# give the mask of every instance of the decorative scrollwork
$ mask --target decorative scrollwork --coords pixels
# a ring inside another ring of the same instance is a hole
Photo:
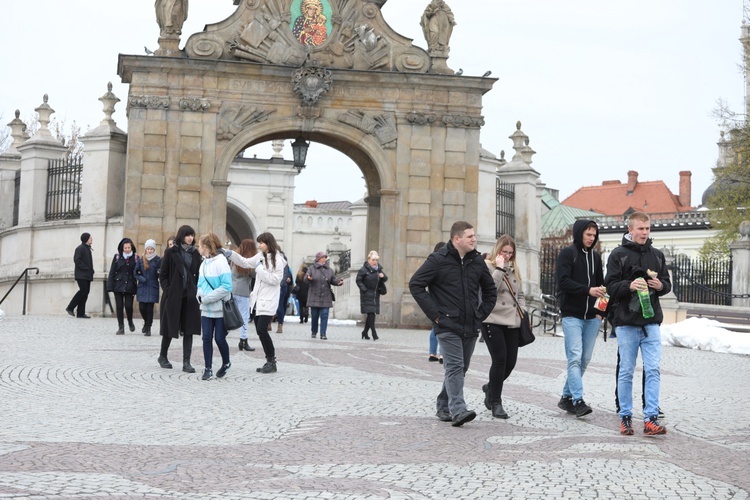
[[[179,106],[181,110],[200,111],[204,111],[210,108],[210,103],[207,99],[203,98],[181,98],[179,102]]]
[[[370,116],[363,112],[356,110],[350,110],[338,117],[339,121],[355,127],[364,132],[375,136],[383,147],[385,149],[395,149],[398,136],[395,118],[392,114],[382,114]]]
[[[171,102],[170,97],[162,96],[140,95],[142,96],[131,96],[128,101],[131,107],[142,108],[168,109]]]
[[[445,125],[450,127],[479,128],[485,124],[483,116],[476,117],[474,116],[462,115],[448,114],[443,116],[442,120]]]
[[[267,110],[256,108],[251,106],[235,105],[228,105],[221,108],[218,118],[217,135],[217,140],[231,140],[244,129],[251,124],[264,121],[277,110]]]
[[[325,68],[313,65],[300,68],[294,71],[292,78],[293,89],[305,106],[314,106],[322,96],[330,90],[333,80],[331,71]]]
[[[406,115],[407,122],[418,125],[425,125],[433,123],[438,119],[437,115],[431,114],[419,113],[412,111]]]

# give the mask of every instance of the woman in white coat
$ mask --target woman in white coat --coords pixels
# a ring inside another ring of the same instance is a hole
[[[272,339],[268,332],[268,327],[278,307],[280,294],[280,284],[287,264],[274,237],[271,233],[266,232],[259,235],[256,240],[259,251],[255,256],[248,258],[243,257],[234,251],[225,251],[226,257],[235,265],[245,268],[255,269],[256,275],[255,283],[250,296],[250,309],[254,311],[254,320],[256,331],[262,345],[266,359],[264,366],[255,370],[260,373],[272,373],[277,371],[275,349]]]

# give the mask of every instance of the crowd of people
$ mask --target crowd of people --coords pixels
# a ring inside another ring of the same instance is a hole
[[[143,322],[142,334],[150,337],[156,303],[160,304],[160,335],[162,339],[158,362],[163,369],[173,368],[167,356],[172,339],[183,338],[183,372],[196,373],[190,362],[193,335],[202,335],[204,359],[203,381],[213,378],[213,343],[218,346],[222,363],[215,376],[222,379],[231,366],[223,303],[233,297],[243,319],[238,347],[240,351],[254,351],[247,338],[248,324],[253,323],[266,360],[256,371],[263,374],[277,372],[276,350],[270,333],[273,320],[278,323],[276,332],[281,335],[289,299],[295,301],[300,323],[310,322],[311,337],[327,341],[329,310],[336,299],[333,288],[344,284],[331,268],[325,251],[317,252],[311,265],[301,264],[295,277],[275,237],[267,232],[241,242],[236,250],[225,249],[216,233],[208,233],[197,239],[192,227],[184,225],[169,239],[163,256],[158,256],[155,240],[147,239],[141,256],[130,238],[121,239],[108,272],[107,291],[114,293],[118,335],[134,331],[133,300],[137,298]],[[583,399],[583,377],[592,356],[602,321],[610,321],[618,344],[615,397],[622,435],[633,435],[632,380],[639,350],[643,359],[643,432],[647,435],[667,434],[659,404],[661,343],[659,326],[664,319],[658,298],[672,290],[664,255],[651,245],[649,215],[637,211],[628,217],[628,232],[608,259],[605,272],[601,255],[595,250],[600,230],[593,220],[578,220],[572,225],[573,243],[559,253],[556,264],[556,278],[567,368],[558,408],[579,418],[592,414],[592,408]],[[488,254],[478,253],[473,225],[461,220],[451,226],[449,242],[438,244],[409,280],[409,292],[431,323],[428,361],[438,361],[444,366],[444,380],[436,401],[436,417],[459,427],[477,417],[464,400],[464,381],[477,341],[486,343],[491,360],[487,383],[482,385],[485,406],[496,419],[510,418],[503,405],[503,385],[516,367],[525,300],[515,241],[510,235],[502,235]],[[372,250],[354,280],[360,292],[360,310],[364,317],[363,340],[379,340],[374,320],[380,312],[380,296],[387,294],[387,278],[378,253]],[[72,316],[89,319],[85,307],[94,273],[91,254],[92,236],[84,232],[74,254],[75,278],[80,288],[65,310]]]

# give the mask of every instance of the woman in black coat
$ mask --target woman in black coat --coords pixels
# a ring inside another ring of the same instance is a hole
[[[356,277],[356,283],[360,291],[360,299],[361,313],[366,315],[365,327],[362,333],[362,339],[369,340],[368,331],[372,329],[372,336],[373,340],[378,340],[378,336],[375,328],[375,315],[380,313],[380,299],[381,291],[385,291],[385,283],[388,279],[379,263],[379,254],[375,251],[370,251],[367,260],[363,265]]]
[[[159,279],[162,290],[160,334],[162,338],[161,348],[158,362],[161,367],[171,369],[172,366],[167,357],[168,350],[173,338],[179,338],[180,332],[183,332],[183,372],[196,373],[190,363],[193,335],[201,335],[201,314],[197,297],[197,283],[202,258],[194,246],[195,232],[192,227],[186,225],[179,228],[173,246],[166,250],[161,263]]]
[[[116,305],[116,311],[118,326],[117,335],[124,335],[124,319],[123,308],[127,316],[129,328],[131,332],[135,331],[135,326],[133,322],[133,303],[137,288],[137,284],[134,274],[136,263],[139,258],[135,251],[135,246],[130,238],[123,238],[118,245],[118,252],[114,255],[109,272],[107,286],[107,291],[114,293]]]
[[[293,291],[298,302],[298,310],[300,319],[300,323],[307,323],[309,316],[309,307],[307,306],[309,287],[310,289],[310,284],[303,279],[308,270],[308,268],[303,262],[296,276],[295,284]]]

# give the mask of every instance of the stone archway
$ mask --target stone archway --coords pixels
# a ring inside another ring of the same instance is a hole
[[[285,13],[277,0],[243,0],[233,16],[190,37],[182,57],[120,56],[118,71],[124,82],[130,84],[128,103],[129,130],[126,181],[125,231],[131,235],[168,233],[181,224],[191,224],[199,231],[225,232],[228,167],[237,153],[249,145],[276,139],[289,139],[300,135],[342,151],[356,163],[366,178],[368,213],[367,248],[377,248],[390,271],[391,285],[383,307],[383,319],[393,325],[413,325],[425,322],[407,291],[408,279],[437,242],[445,239],[454,220],[477,221],[477,212],[482,95],[491,89],[494,79],[446,75],[445,59],[422,50],[388,28],[376,3],[360,0],[328,3],[338,16],[327,42],[304,53],[302,60]],[[282,215],[269,224],[269,230],[286,230]],[[269,203],[274,203],[274,194],[269,192]]]

